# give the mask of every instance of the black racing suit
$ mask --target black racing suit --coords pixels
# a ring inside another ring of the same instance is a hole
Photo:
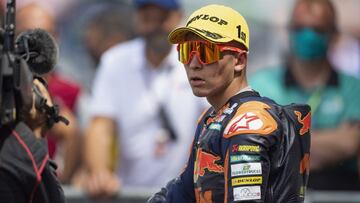
[[[43,139],[37,139],[27,125],[21,122],[13,128],[1,128],[0,133],[0,203],[60,203],[65,202],[63,191],[56,177],[55,171],[56,167],[54,163],[49,160],[46,141]]]
[[[211,107],[200,119],[188,163],[182,174],[177,178],[169,182],[167,186],[150,198],[148,202],[158,202],[187,203],[193,202],[202,203],[257,202],[265,202],[272,203],[277,202],[292,203],[303,202],[309,173],[310,128],[311,118],[310,107],[306,105],[296,105],[280,106],[268,98],[260,97],[258,93],[253,91],[246,91],[233,96],[222,109],[215,113]]]

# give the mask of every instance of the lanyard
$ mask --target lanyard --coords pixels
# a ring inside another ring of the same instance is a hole
[[[147,62],[146,67],[144,67],[141,73],[142,75],[145,89],[154,100],[157,104],[159,109],[158,112],[158,116],[159,116],[162,127],[165,131],[167,135],[174,142],[177,138],[174,128],[170,122],[169,116],[168,113],[165,108],[163,102],[163,98],[159,98],[159,97],[154,89],[155,88],[153,84],[161,74],[165,74],[169,75],[172,68],[170,65],[161,67],[158,67],[158,69],[152,69],[151,65]]]
[[[305,102],[309,105],[310,105],[312,113],[314,114],[320,105],[322,98],[323,89],[324,88],[320,87],[316,89],[310,96],[307,102]]]

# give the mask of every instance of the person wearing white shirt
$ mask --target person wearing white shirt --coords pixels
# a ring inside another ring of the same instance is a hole
[[[136,0],[136,24],[138,32],[141,37],[128,42],[122,43],[108,50],[102,57],[94,84],[93,95],[91,106],[92,118],[86,134],[85,160],[89,173],[86,179],[85,189],[93,196],[105,196],[114,194],[121,186],[158,188],[164,184],[169,178],[180,173],[185,164],[188,157],[188,147],[192,141],[196,126],[196,121],[207,105],[205,101],[193,96],[184,69],[177,59],[176,47],[169,44],[166,39],[169,33],[181,20],[181,11],[177,0]],[[116,171],[111,171],[111,154],[113,135],[116,135],[119,149],[118,164]]]

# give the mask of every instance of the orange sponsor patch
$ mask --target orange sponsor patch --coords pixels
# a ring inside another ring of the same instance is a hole
[[[294,111],[295,115],[296,114],[298,122],[302,124],[302,128],[300,130],[300,135],[303,135],[309,131],[311,126],[311,112],[307,112],[309,113],[304,117],[302,119],[302,115],[301,112],[297,111]]]
[[[300,163],[300,174],[303,174],[304,172],[309,173],[310,167],[310,155],[309,153],[305,153],[304,157],[303,158]]]
[[[276,122],[267,110],[271,108],[270,106],[262,102],[256,101],[251,101],[243,104],[239,107],[234,117],[230,121],[226,127],[224,131],[224,137],[227,138],[231,137],[235,135],[250,133],[258,134],[263,135],[267,135],[271,133],[277,129],[277,124]]]

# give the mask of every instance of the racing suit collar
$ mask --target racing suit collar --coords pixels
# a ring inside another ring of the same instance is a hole
[[[240,100],[241,99],[248,97],[260,97],[260,94],[257,92],[251,89],[243,91],[241,91],[237,94],[232,97],[231,97],[227,103],[232,103]]]
[[[234,103],[239,101],[241,99],[249,97],[260,97],[260,94],[257,92],[253,90],[249,87],[245,88],[241,90],[235,95],[229,99],[221,109],[220,109],[217,113],[213,107],[211,107],[212,109],[210,114],[208,115],[213,118],[218,116],[222,114],[223,111],[229,107]],[[242,91],[243,90],[245,91]]]

